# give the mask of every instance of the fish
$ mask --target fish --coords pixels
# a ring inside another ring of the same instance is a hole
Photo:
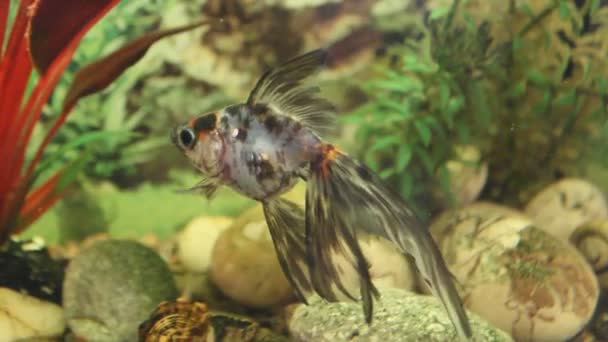
[[[405,200],[388,186],[366,165],[327,140],[336,127],[336,110],[333,104],[322,96],[319,87],[307,81],[327,64],[328,55],[327,49],[317,49],[295,57],[263,73],[244,102],[197,116],[171,129],[171,140],[203,176],[202,180],[189,190],[199,191],[211,200],[219,187],[226,186],[247,197],[261,202],[280,265],[299,300],[307,304],[307,296],[315,292],[327,301],[336,302],[341,295],[361,301],[365,322],[372,323],[374,301],[380,299],[380,293],[371,280],[369,263],[363,254],[356,234],[369,234],[382,237],[393,243],[403,255],[412,257],[422,278],[433,294],[440,300],[459,336],[465,341],[472,337],[471,327],[451,274],[438,248],[427,229]],[[339,267],[332,260],[333,255],[342,255],[357,272],[360,299],[349,292],[341,281]],[[306,181],[305,208],[281,197],[300,180]]]

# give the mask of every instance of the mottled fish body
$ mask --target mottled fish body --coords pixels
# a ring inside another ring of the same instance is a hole
[[[291,60],[265,73],[257,83],[246,102],[197,117],[172,130],[172,141],[206,177],[192,189],[199,189],[210,198],[219,186],[226,185],[246,196],[261,202],[281,266],[300,300],[306,302],[306,295],[313,291],[330,301],[338,301],[338,293],[357,300],[341,283],[339,268],[331,261],[334,254],[342,254],[358,272],[360,293],[366,320],[371,323],[373,309],[373,299],[380,296],[371,280],[368,263],[361,250],[356,237],[358,231],[384,237],[396,245],[402,253],[411,255],[425,282],[441,301],[460,336],[465,340],[472,336],[467,316],[450,274],[438,249],[427,230],[401,197],[385,186],[378,176],[363,164],[322,139],[323,135],[332,129],[334,107],[319,95],[319,88],[305,85],[302,81],[324,65],[326,54],[323,50],[315,50]],[[307,180],[306,204],[304,210],[297,205],[281,198],[281,194],[292,188],[299,179]]]

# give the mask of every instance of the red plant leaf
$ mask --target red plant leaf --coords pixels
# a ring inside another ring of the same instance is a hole
[[[0,209],[0,233],[0,245],[2,245],[8,238],[14,229],[18,219],[19,210],[23,206],[29,185],[27,182],[21,182],[17,179],[10,183],[9,184],[9,191],[1,194]]]
[[[0,61],[3,54],[4,38],[6,30],[8,18],[8,14],[10,5],[10,1],[0,1]]]
[[[17,123],[20,116],[20,103],[14,99],[22,99],[23,85],[27,82],[31,69],[31,64],[27,48],[26,32],[28,24],[28,9],[34,0],[22,0],[19,4],[4,54],[0,59],[0,133],[0,160],[4,161],[4,167],[0,167],[0,225],[5,224],[9,210],[14,210],[14,205],[8,202],[13,200],[19,202],[18,186],[15,172],[17,155],[14,136],[18,133],[20,128]]]
[[[26,197],[25,202],[20,211],[20,216],[23,216],[24,214],[33,212],[36,208],[45,198],[50,196],[53,192],[61,178],[61,174],[59,172],[48,178],[44,183],[43,183],[34,189],[29,192]]]
[[[51,207],[61,196],[61,194],[57,192],[59,183],[61,180],[61,173],[57,173],[33,190],[29,192],[21,209],[19,215],[20,218],[16,229],[12,233],[16,234],[21,232]]]
[[[129,67],[142,58],[153,43],[165,37],[193,29],[206,24],[205,22],[196,23],[171,29],[153,32],[143,35],[128,43],[121,48],[100,60],[85,66],[78,71],[64,101],[64,108],[68,107],[74,104],[81,98],[104,89],[125,71]]]
[[[36,68],[40,73],[44,73],[52,63],[58,56],[80,32],[86,31],[102,16],[118,2],[117,0],[54,0],[50,1],[41,1],[31,22],[31,27],[30,48],[33,62]]]
[[[89,15],[87,23],[80,26],[80,30],[72,35],[60,51],[56,51],[25,103],[15,102],[15,98],[22,98],[25,89],[19,86],[14,88],[11,83],[21,84],[27,80],[22,71],[31,69],[32,62],[27,48],[31,45],[27,39],[26,31],[32,19],[42,16],[56,24],[61,24],[75,19],[79,15],[63,7],[65,0],[21,0],[4,55],[0,60],[0,130],[0,158],[3,162],[4,167],[0,167],[0,245],[16,227],[22,207],[26,202],[26,197],[33,182],[31,175],[24,176],[21,171],[25,157],[25,151],[34,127],[40,116],[42,109],[56,85],[63,72],[68,65],[78,44],[88,29],[112,8],[120,0],[107,0],[104,8],[99,8],[95,15]],[[30,30],[34,36],[41,37],[34,32],[45,27],[37,26]],[[50,206],[54,201],[40,202],[41,207]],[[56,6],[55,12],[48,6]],[[42,8],[44,12],[37,12]]]
[[[81,30],[71,37],[69,43],[56,55],[49,66],[45,70],[41,78],[33,90],[22,112],[19,123],[20,132],[15,138],[18,158],[15,163],[15,167],[21,168],[24,160],[26,147],[33,131],[34,127],[40,116],[43,107],[57,83],[64,70],[70,62],[76,48],[86,32],[112,8],[120,1],[118,0],[104,1],[105,7],[97,7],[98,12],[94,16],[90,15],[87,17],[89,21],[85,24],[80,26]],[[65,13],[56,13],[60,16],[55,18],[56,22],[69,21],[71,17],[63,17],[63,15],[73,14],[69,10]],[[44,10],[46,7],[45,3],[50,2],[57,6],[57,1],[44,1],[40,0],[38,10]],[[43,26],[32,26],[32,30],[30,38],[37,35],[35,31]],[[54,135],[55,131],[47,133],[44,141],[49,141]],[[45,14],[37,11],[33,16],[33,21],[37,20],[36,18]],[[32,170],[40,157],[38,157],[30,163],[30,167]],[[27,172],[24,179],[29,179],[31,172]],[[65,117],[70,111],[64,109]],[[36,44],[31,43],[29,44],[33,49]],[[68,0],[59,0],[63,2]],[[61,122],[66,119],[62,118]],[[100,2],[97,0],[93,2]]]

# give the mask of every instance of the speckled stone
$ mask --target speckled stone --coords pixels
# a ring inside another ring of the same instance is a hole
[[[593,271],[587,262],[573,246],[536,227],[530,219],[516,212],[486,206],[487,211],[477,207],[448,212],[432,223],[430,229],[443,255],[450,270],[459,285],[460,293],[467,308],[513,336],[516,340],[540,342],[566,341],[576,335],[591,320],[599,295],[599,286]]]
[[[347,302],[329,303],[317,297],[310,298],[309,305],[303,304],[296,308],[289,323],[289,330],[293,341],[337,342],[342,341],[418,341],[441,342],[457,340],[457,334],[442,306],[434,297],[414,294],[405,290],[381,288],[382,297],[375,307],[373,322],[370,326],[365,323],[359,303]],[[474,341],[494,342],[503,341],[513,341],[510,336],[486,322],[474,314],[468,313],[474,333]]]
[[[165,262],[151,249],[135,241],[119,240],[106,240],[94,244],[80,252],[69,264],[66,273],[63,296],[63,304],[68,325],[76,335],[89,341],[105,342],[137,341],[139,323],[145,321],[160,302],[173,299],[178,295],[171,272]]]

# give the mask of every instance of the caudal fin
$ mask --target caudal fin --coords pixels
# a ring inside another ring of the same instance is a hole
[[[468,319],[450,273],[445,264],[441,254],[428,231],[401,197],[386,187],[380,178],[365,166],[347,155],[338,151],[331,145],[325,145],[320,158],[312,163],[306,199],[306,232],[310,271],[313,287],[321,296],[331,299],[334,295],[333,285],[339,281],[335,268],[329,263],[327,256],[333,251],[337,250],[350,257],[358,269],[362,285],[361,289],[365,313],[371,320],[371,293],[377,293],[369,277],[368,266],[360,250],[356,237],[356,231],[361,231],[383,237],[394,243],[402,253],[411,255],[415,260],[416,266],[436,297],[440,299],[460,336],[465,339],[472,338],[472,333]]]

